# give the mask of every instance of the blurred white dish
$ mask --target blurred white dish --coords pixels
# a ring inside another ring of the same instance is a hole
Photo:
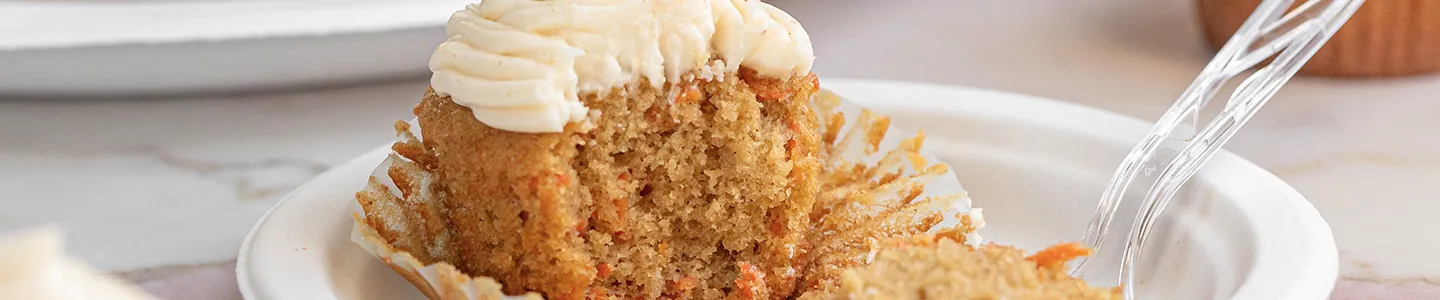
[[[424,66],[430,52],[444,39],[443,26],[451,13],[477,0],[393,0],[281,1],[239,0],[235,1],[17,1],[0,1],[0,96],[116,96],[202,92],[227,92],[349,82],[357,80],[425,74]]]
[[[1122,156],[1149,127],[1142,121],[1099,110],[1051,100],[977,89],[912,83],[827,79],[821,85],[853,101],[892,116],[899,127],[925,129],[928,146],[953,167],[978,207],[984,208],[988,226],[982,232],[988,240],[1033,249],[1079,238],[1106,180]],[[1150,245],[1148,263],[1142,267],[1139,290],[1143,298],[1190,299],[1327,299],[1337,275],[1338,257],[1329,227],[1304,197],[1275,176],[1229,152],[1222,152],[1197,176],[1163,216]],[[249,299],[424,299],[410,284],[350,242],[351,219],[348,215],[354,194],[389,150],[385,146],[322,174],[289,195],[257,223],[240,250],[237,275],[242,292]]]

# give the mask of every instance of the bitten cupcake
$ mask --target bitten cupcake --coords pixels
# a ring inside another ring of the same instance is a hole
[[[810,67],[814,58],[808,35],[794,18],[767,3],[741,0],[625,1],[562,1],[488,0],[455,13],[446,28],[450,38],[431,56],[432,83],[415,109],[416,121],[395,124],[400,137],[392,155],[357,197],[362,210],[357,216],[355,240],[434,299],[475,299],[527,294],[552,299],[785,299],[805,292],[836,289],[841,268],[864,263],[854,256],[874,249],[880,239],[921,233],[974,214],[962,189],[927,190],[926,182],[939,176],[954,181],[947,167],[920,153],[923,137],[892,137],[888,119],[857,108],[844,109],[839,97],[823,93]]]

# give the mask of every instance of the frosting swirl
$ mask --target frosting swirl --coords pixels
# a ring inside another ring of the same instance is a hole
[[[0,299],[31,299],[35,300],[58,299],[95,299],[130,300],[153,299],[135,287],[128,285],[117,279],[104,275],[79,261],[64,255],[60,232],[55,228],[45,227],[11,234],[0,235]]]
[[[583,121],[590,111],[579,99],[579,93],[602,91],[641,81],[659,88],[718,58],[725,71],[734,72],[743,65],[765,76],[780,78],[809,73],[814,58],[808,35],[792,16],[768,4],[750,0],[570,0],[548,1],[524,0],[486,0],[453,14],[446,28],[449,39],[440,45],[430,59],[431,84],[435,92],[471,109],[477,119],[494,128],[520,132],[561,132],[567,123]]]

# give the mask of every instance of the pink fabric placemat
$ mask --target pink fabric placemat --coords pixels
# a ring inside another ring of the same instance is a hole
[[[239,300],[243,299],[238,289],[236,278],[234,261],[220,264],[188,267],[166,268],[125,273],[119,275],[133,281],[145,290],[161,299],[170,300]]]
[[[1440,299],[1440,286],[1422,281],[1411,281],[1380,283],[1342,279],[1337,284],[1331,296],[1332,300],[1388,299]]]
[[[147,291],[162,299],[173,300],[238,300],[242,299],[237,287],[233,262],[220,264],[189,267],[160,269],[125,273],[120,276],[133,280]],[[1331,300],[1351,300],[1390,299],[1399,300],[1440,299],[1440,285],[1417,281],[1391,282],[1380,283],[1343,279],[1338,281],[1335,290],[1331,296]]]

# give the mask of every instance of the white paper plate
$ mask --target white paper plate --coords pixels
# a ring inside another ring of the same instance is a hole
[[[1033,249],[1079,238],[1106,180],[1124,154],[1148,127],[1145,123],[1112,113],[1051,100],[967,88],[908,83],[828,79],[821,84],[853,101],[890,115],[901,128],[924,128],[930,147],[957,172],[977,207],[984,208],[988,226],[982,233],[989,240]],[[1221,152],[1167,210],[1150,245],[1138,288],[1143,298],[1186,299],[1327,299],[1337,274],[1338,256],[1329,227],[1302,195],[1268,172],[1230,153]],[[424,299],[411,285],[350,242],[350,204],[372,170],[390,150],[384,146],[322,174],[286,197],[256,225],[241,248],[236,275],[243,294],[249,299]]]
[[[444,39],[443,26],[449,15],[475,0],[338,0],[286,1],[234,0],[222,1],[0,1],[0,95],[47,96],[114,96],[203,92],[222,92],[347,82],[357,80],[422,74],[430,51]]]

